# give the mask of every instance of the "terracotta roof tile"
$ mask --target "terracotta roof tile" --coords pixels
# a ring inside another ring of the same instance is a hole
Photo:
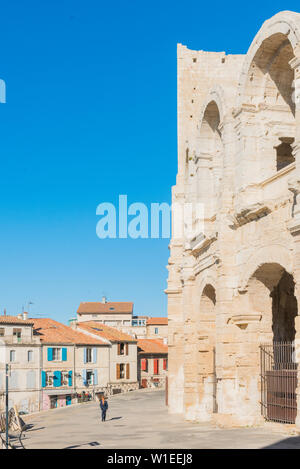
[[[16,316],[12,316],[5,315],[1,316],[0,317],[0,324],[12,324],[27,325],[31,325],[33,324],[32,320],[26,319],[28,320],[25,320],[21,319]]]
[[[95,334],[108,340],[114,342],[120,341],[129,342],[136,342],[138,341],[128,334],[124,333],[117,329],[103,324],[95,321],[87,321],[83,322],[79,322],[77,325],[78,328],[85,330],[90,333]]]
[[[152,317],[147,320],[147,325],[168,325],[168,318],[164,317]]]
[[[133,313],[133,302],[109,302],[105,303],[97,302],[82,302],[79,306],[77,313],[81,314],[106,313]]]
[[[142,353],[151,353],[156,354],[154,353],[161,354],[167,354],[168,352],[168,346],[164,344],[163,343],[162,341],[154,339],[139,339],[137,344],[138,346],[138,351]]]
[[[56,321],[52,319],[46,318],[34,318],[30,320],[34,323],[34,330],[35,334],[40,336],[41,343],[56,344],[65,344],[88,345],[102,345],[106,343],[100,339],[93,338],[83,333],[73,329],[70,327]]]

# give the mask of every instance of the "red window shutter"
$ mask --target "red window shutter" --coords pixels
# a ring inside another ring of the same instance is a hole
[[[159,366],[158,359],[154,359],[154,374],[158,374]]]
[[[165,358],[163,361],[163,370],[166,370],[167,368],[167,361]]]
[[[130,379],[130,365],[128,362],[126,365],[126,379]]]
[[[126,355],[128,355],[128,343],[126,343]]]
[[[146,371],[147,369],[147,359],[142,359],[141,362],[141,367],[142,371]]]

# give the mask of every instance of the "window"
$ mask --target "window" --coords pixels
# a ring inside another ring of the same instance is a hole
[[[56,348],[48,347],[47,352],[47,357],[48,361],[67,361],[67,348]]]
[[[33,351],[31,350],[30,349],[27,353],[27,360],[28,362],[32,362],[33,360]]]
[[[117,364],[116,367],[116,372],[117,370],[116,375],[117,379],[124,379],[125,377],[125,364]]]
[[[125,344],[123,343],[119,343],[118,346],[118,355],[124,355],[125,353]]]
[[[69,372],[67,371],[62,371],[61,380],[62,387],[63,386],[68,386],[69,382]]]
[[[0,337],[3,337],[5,334],[5,328],[0,328]]]
[[[92,348],[87,348],[86,351],[86,363],[92,363]]]
[[[9,387],[12,389],[16,389],[18,386],[18,372],[14,371],[11,371],[9,379]]]
[[[21,334],[22,330],[20,329],[15,329],[14,327],[13,332],[13,337],[15,337],[18,343],[19,342],[21,341]]]
[[[141,360],[141,370],[143,371],[147,371],[148,366],[147,359],[145,358]]]
[[[11,350],[10,353],[10,362],[15,362],[16,358],[16,352],[15,350]]]
[[[28,370],[26,377],[27,385],[27,389],[31,389],[35,388],[36,384],[36,374],[34,370],[30,370],[29,372]]]
[[[86,375],[86,382],[88,386],[93,384],[93,371],[91,370],[87,370]]]
[[[137,326],[138,325],[138,321],[135,319],[133,320],[132,321],[132,326]]]
[[[53,372],[48,371],[47,373],[46,371],[46,387],[51,386],[53,386]]]
[[[130,365],[128,362],[125,366],[125,364],[117,364],[116,367],[116,375],[117,379],[130,379]]]
[[[155,334],[158,334],[159,330],[158,332],[158,327],[155,327]]]
[[[157,375],[159,374],[159,361],[158,359],[154,359],[154,374]]]
[[[55,361],[61,361],[61,348],[53,348],[52,351],[52,360]]]

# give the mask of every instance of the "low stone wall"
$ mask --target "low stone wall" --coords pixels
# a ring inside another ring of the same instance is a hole
[[[149,377],[145,378],[143,377],[140,383],[140,387],[143,388],[161,389],[165,389],[166,385],[166,376],[162,376],[156,377],[158,376],[154,377]]]
[[[108,396],[113,395],[119,393],[123,393],[131,391],[138,390],[139,388],[139,384],[138,382],[128,383],[124,382],[126,383],[117,383],[109,384],[105,391]]]

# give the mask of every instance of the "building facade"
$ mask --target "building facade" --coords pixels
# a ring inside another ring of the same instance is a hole
[[[115,328],[110,327],[95,321],[87,321],[74,324],[75,329],[96,339],[105,340],[110,344],[109,351],[109,381],[106,394],[113,394],[119,392],[129,391],[138,389],[137,370],[137,340],[130,335],[123,332]]]
[[[77,403],[98,398],[102,395],[109,395],[119,392],[131,391],[139,388],[137,377],[137,340],[131,336],[122,332],[118,329],[107,326],[97,322],[72,323],[72,328],[49,318],[40,318],[28,319],[26,312],[23,316],[0,316],[0,413],[5,407],[5,365],[9,364],[9,380],[8,384],[9,398],[9,408],[16,406],[18,410],[26,413],[66,406]]]
[[[161,317],[151,317],[143,315],[133,315],[133,302],[108,302],[105,296],[103,297],[101,302],[81,302],[77,311],[76,318],[72,318],[69,322],[71,326],[76,323],[80,323],[92,321],[97,322],[110,327],[114,327],[125,333],[130,335],[137,339],[148,338],[163,338],[167,342],[168,335],[167,328],[168,321],[167,318]]]
[[[166,345],[168,342],[168,318],[162,317],[150,317],[152,318],[148,318],[146,328],[146,338],[151,339],[163,339],[163,341]]]
[[[81,302],[77,311],[77,322],[92,321],[98,321],[105,325],[113,327],[132,326],[133,302],[107,302],[106,297],[103,297],[101,302]]]
[[[168,365],[168,347],[164,344],[162,340],[152,339],[140,339],[138,342],[138,379],[141,388],[165,388]]]
[[[173,218],[173,232],[170,248],[168,287],[169,349],[169,409],[171,413],[183,413],[187,419],[201,421],[213,420],[233,425],[251,425],[272,419],[272,404],[264,401],[269,390],[277,400],[281,397],[272,388],[271,371],[279,380],[280,361],[276,348],[287,342],[290,352],[283,352],[282,368],[289,383],[293,376],[297,377],[300,331],[298,304],[300,296],[300,55],[300,13],[280,12],[264,23],[254,39],[246,55],[227,55],[223,52],[194,51],[178,44],[178,175],[172,193],[172,201],[182,208],[187,204],[194,209],[187,229],[183,222],[178,226],[178,219]],[[295,379],[290,386],[289,399],[293,401],[294,416],[288,420],[300,427],[300,390]],[[266,371],[262,366],[265,345],[270,347],[273,362]],[[263,412],[263,402],[267,410]]]
[[[40,339],[34,335],[33,322],[27,319],[26,312],[24,315],[14,316],[0,316],[0,412],[4,410],[5,406],[5,365],[9,364],[9,377],[8,381],[9,391],[9,407],[17,406],[20,411],[27,412],[33,412],[39,410],[40,388],[40,370],[39,366],[40,360]]]
[[[105,393],[109,384],[109,355],[110,343],[98,337],[91,337],[54,320],[46,318],[33,319],[35,334],[39,337],[41,344],[41,358],[40,363],[41,387],[40,408],[44,410],[65,406],[87,400],[94,399],[97,394]]]

